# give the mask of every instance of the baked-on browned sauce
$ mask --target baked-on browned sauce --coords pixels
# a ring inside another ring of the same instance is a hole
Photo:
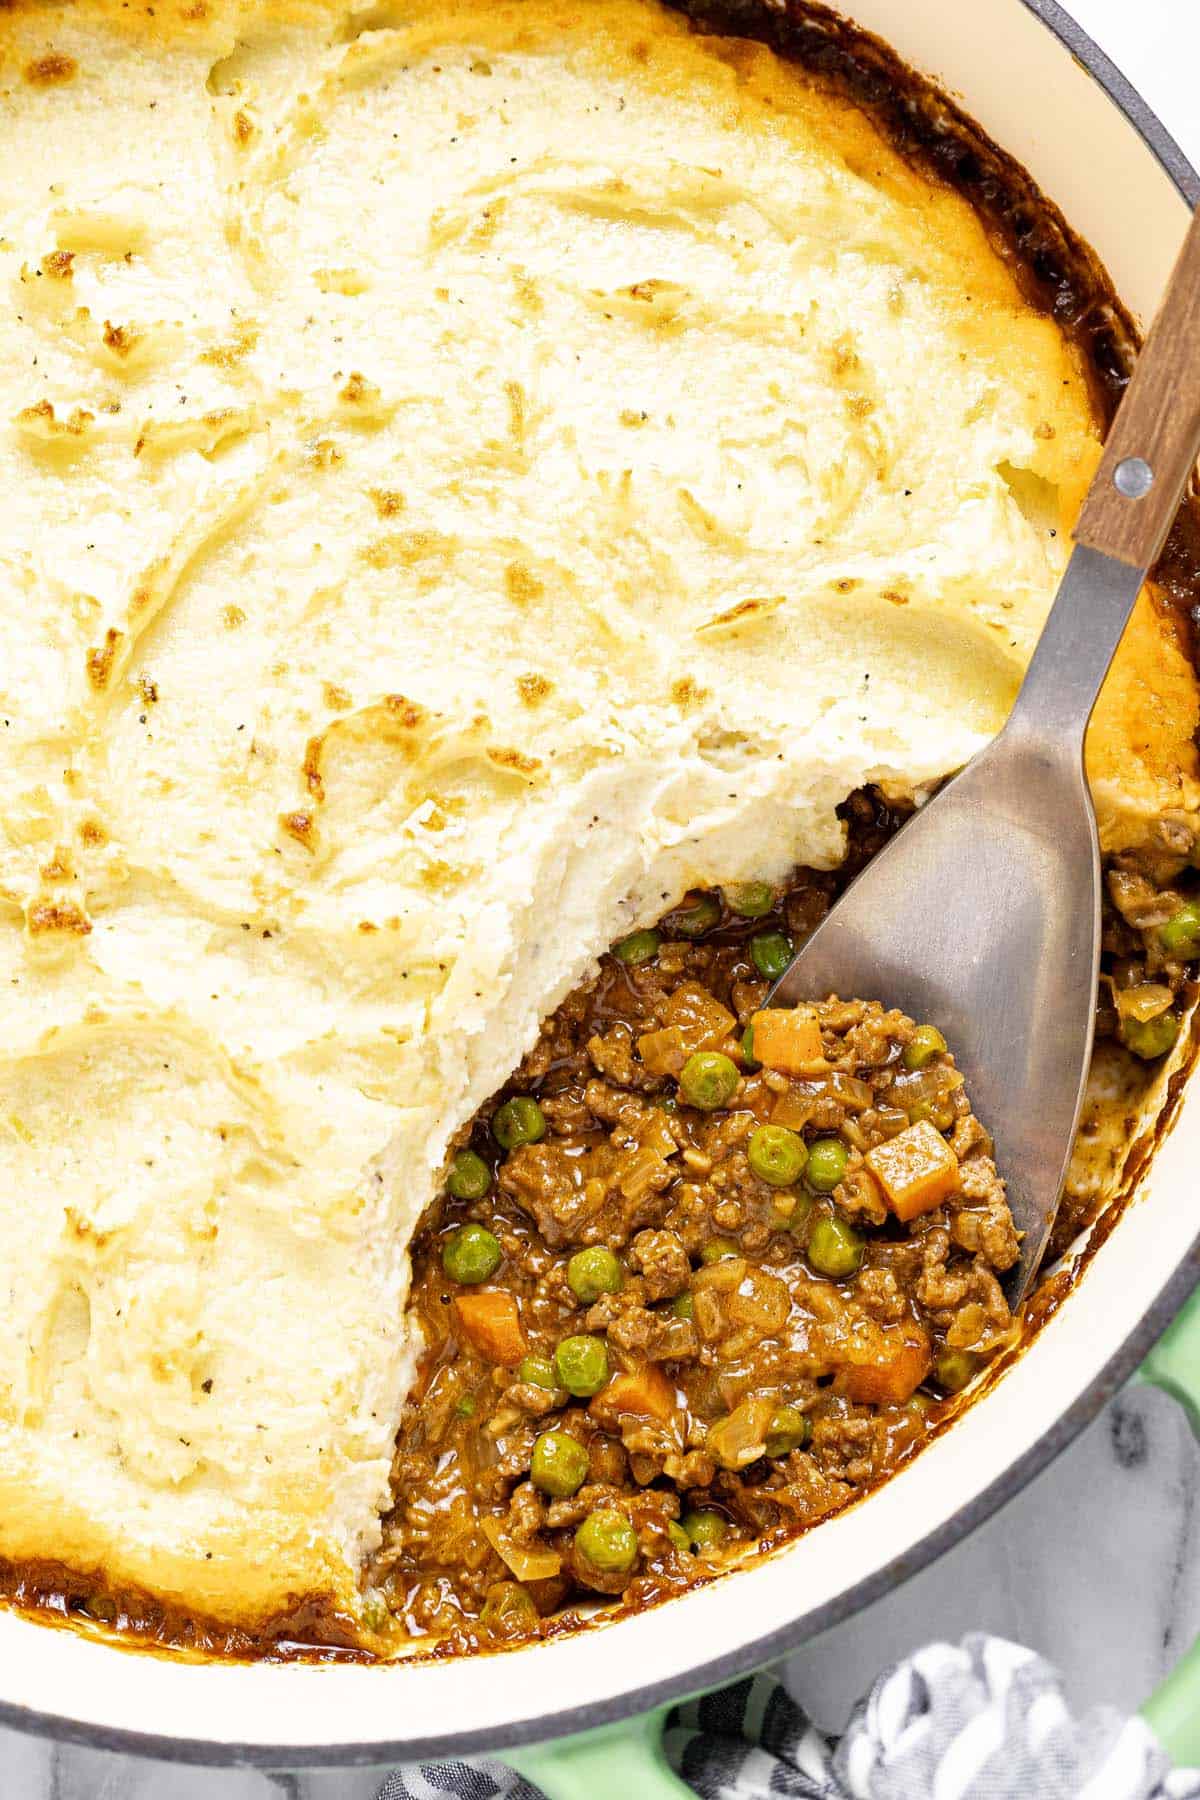
[[[408,1630],[446,1635],[456,1647],[528,1635],[575,1600],[619,1595],[633,1607],[709,1577],[733,1551],[803,1530],[888,1474],[926,1440],[943,1407],[1016,1332],[999,1277],[1017,1261],[1018,1241],[987,1135],[940,1033],[876,1002],[831,1000],[806,1013],[762,1012],[768,987],[848,878],[897,822],[875,794],[848,802],[852,853],[836,875],[800,870],[783,891],[752,884],[721,896],[694,894],[653,932],[634,933],[545,1023],[536,1048],[464,1135],[414,1247],[413,1304],[429,1343],[395,1456],[393,1509],[375,1572]],[[1162,1054],[1178,1030],[1174,1002],[1185,968],[1163,943],[1163,926],[1179,916],[1178,949],[1200,934],[1165,851],[1159,869],[1112,868],[1102,1023],[1148,1054]]]

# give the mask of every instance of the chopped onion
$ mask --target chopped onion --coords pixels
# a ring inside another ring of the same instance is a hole
[[[505,1534],[502,1520],[493,1515],[482,1519],[482,1530],[497,1553],[518,1581],[527,1582],[550,1578],[561,1572],[561,1559],[557,1552],[545,1547],[539,1548],[518,1544]]]

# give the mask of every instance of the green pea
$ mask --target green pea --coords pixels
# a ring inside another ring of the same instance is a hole
[[[631,934],[615,945],[613,953],[617,958],[628,966],[635,967],[650,961],[659,951],[661,941],[658,931],[651,929],[642,929]]]
[[[765,978],[772,981],[779,979],[789,966],[794,956],[794,946],[791,939],[782,932],[774,931],[755,935],[750,942],[751,957],[760,974]]]
[[[511,1638],[527,1635],[537,1627],[539,1617],[535,1603],[526,1588],[514,1582],[498,1583],[490,1589],[479,1617],[480,1628],[490,1637]]]
[[[747,1151],[748,1160],[753,1173],[771,1185],[781,1187],[790,1185],[798,1179],[808,1159],[808,1153],[802,1139],[794,1132],[783,1126],[762,1125],[751,1134]]]
[[[629,1518],[614,1508],[598,1510],[588,1515],[576,1530],[574,1542],[581,1557],[600,1573],[625,1573],[633,1567],[638,1555],[637,1537]]]
[[[468,1201],[480,1199],[487,1194],[491,1185],[492,1176],[487,1164],[479,1155],[468,1149],[457,1151],[446,1180],[447,1191],[455,1198]]]
[[[741,1254],[738,1244],[731,1239],[718,1237],[707,1240],[700,1250],[700,1259],[703,1264],[709,1265],[731,1257],[735,1257]]]
[[[604,1340],[598,1336],[583,1334],[562,1339],[555,1350],[555,1367],[559,1384],[575,1397],[589,1397],[599,1392],[608,1379],[609,1371],[607,1349]]]
[[[1168,955],[1180,960],[1190,960],[1200,956],[1200,901],[1190,900],[1184,902],[1171,918],[1163,924],[1159,931],[1160,943]]]
[[[950,1393],[957,1393],[967,1386],[979,1367],[978,1359],[969,1352],[947,1349],[937,1358],[934,1371],[938,1384]]]
[[[583,1485],[589,1470],[588,1452],[580,1441],[564,1430],[550,1430],[539,1436],[534,1445],[531,1462],[530,1478],[535,1488],[555,1498],[569,1498]]]
[[[839,1218],[827,1217],[818,1220],[813,1227],[808,1240],[807,1255],[809,1263],[819,1273],[835,1279],[843,1279],[856,1272],[862,1261],[865,1247],[863,1238],[856,1230]]]
[[[497,1270],[502,1258],[501,1246],[493,1234],[478,1224],[465,1224],[449,1234],[442,1247],[442,1264],[447,1277],[463,1285],[476,1285],[486,1280]]]
[[[772,885],[761,881],[752,881],[732,885],[724,890],[726,901],[732,911],[745,918],[760,918],[771,912],[775,902],[775,891]]]
[[[667,1535],[674,1548],[682,1553],[690,1554],[691,1550],[690,1540],[680,1524],[672,1520],[667,1523]]]
[[[555,1389],[559,1384],[554,1364],[550,1358],[538,1354],[530,1353],[523,1357],[517,1368],[516,1377],[518,1381],[547,1389]]]
[[[671,928],[688,939],[698,939],[718,923],[721,915],[721,906],[716,896],[709,892],[688,896],[671,918]]]
[[[466,1418],[474,1416],[476,1409],[476,1402],[473,1396],[468,1395],[461,1398],[455,1403],[455,1411],[458,1416]]]
[[[719,1513],[709,1510],[690,1511],[681,1521],[681,1527],[692,1547],[697,1550],[716,1547],[721,1544],[727,1533],[727,1522]]]
[[[771,1457],[781,1457],[794,1450],[804,1448],[811,1436],[811,1426],[807,1415],[793,1406],[785,1405],[778,1408],[772,1416],[765,1442],[766,1454]]]
[[[903,1054],[904,1067],[912,1072],[922,1069],[947,1050],[947,1043],[942,1033],[931,1024],[917,1027]]]
[[[1127,1048],[1143,1060],[1152,1060],[1163,1056],[1175,1045],[1180,1029],[1180,1020],[1174,1012],[1167,1011],[1147,1021],[1140,1021],[1130,1018],[1122,1019],[1120,1026],[1120,1038]]]
[[[390,1611],[382,1594],[375,1592],[365,1596],[361,1609],[362,1621],[367,1630],[378,1633],[384,1630],[390,1618]]]
[[[676,1296],[670,1303],[670,1310],[676,1317],[688,1320],[694,1319],[694,1299],[691,1292],[686,1291]]]
[[[742,1033],[741,1042],[741,1053],[747,1070],[756,1070],[761,1066],[754,1055],[754,1031],[752,1025],[747,1025]]]
[[[530,1096],[514,1096],[497,1109],[492,1121],[492,1133],[505,1151],[519,1146],[539,1142],[545,1135],[547,1127],[545,1118],[538,1103]]]
[[[603,1294],[619,1292],[623,1286],[624,1278],[620,1261],[611,1250],[603,1246],[594,1246],[579,1250],[570,1258],[567,1267],[567,1282],[578,1300],[585,1304],[591,1304]]]
[[[845,1146],[835,1138],[817,1139],[810,1147],[805,1173],[809,1185],[819,1193],[830,1193],[844,1178],[848,1161],[848,1152]]]
[[[679,1076],[679,1088],[685,1100],[691,1105],[703,1110],[715,1110],[728,1104],[735,1092],[739,1081],[738,1070],[730,1058],[719,1052],[697,1052],[689,1057]]]

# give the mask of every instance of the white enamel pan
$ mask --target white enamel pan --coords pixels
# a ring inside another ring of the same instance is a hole
[[[1152,1346],[1188,1299],[1200,1273],[1200,1095],[1183,1103],[1136,1197],[1072,1293],[1025,1353],[974,1408],[877,1493],[766,1560],[636,1617],[546,1643],[494,1655],[377,1667],[191,1663],[120,1649],[0,1611],[0,1724],[179,1762],[276,1766],[385,1764],[427,1756],[506,1750],[553,1794],[683,1794],[656,1758],[654,1720],[617,1724],[732,1678],[794,1647],[891,1589],[976,1527],[1054,1457],[1139,1367],[1179,1392],[1200,1391],[1200,1311],[1182,1314],[1153,1355]],[[1139,322],[1151,316],[1200,191],[1200,180],[1143,102],[1054,0],[851,0],[848,9],[913,67],[934,77],[1036,180],[1107,266],[1119,294]],[[1176,1754],[1200,1761],[1200,1673],[1184,1668],[1148,1710]],[[518,1750],[581,1733],[570,1745]]]

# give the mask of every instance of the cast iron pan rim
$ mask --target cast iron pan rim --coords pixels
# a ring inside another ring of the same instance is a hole
[[[664,1679],[599,1702],[561,1709],[513,1727],[503,1746],[540,1741],[612,1723],[633,1714],[726,1683],[757,1668],[846,1619],[900,1585],[972,1533],[1049,1466],[1124,1385],[1200,1282],[1200,1233],[1176,1270],[1100,1373],[1046,1433],[993,1482],[936,1529],[878,1571],[787,1626]],[[464,1731],[434,1739],[415,1737],[347,1744],[279,1745],[221,1743],[96,1726],[0,1700],[0,1726],[73,1744],[167,1762],[214,1767],[248,1766],[265,1769],[376,1766],[494,1752],[501,1748],[493,1731]],[[1200,176],[1143,98],[1057,0],[1021,1],[1071,52],[1134,127],[1190,206],[1200,205]],[[364,1669],[363,1678],[386,1677],[387,1671]]]

